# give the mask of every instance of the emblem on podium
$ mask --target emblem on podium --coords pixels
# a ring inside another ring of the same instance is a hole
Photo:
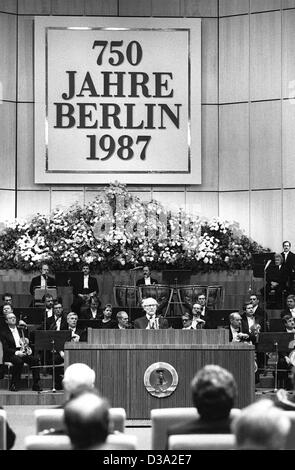
[[[178,375],[174,367],[168,363],[164,362],[158,362],[149,366],[146,370],[144,374],[144,383],[145,387],[149,393],[153,396],[158,398],[162,398],[170,396],[175,390],[178,384]]]

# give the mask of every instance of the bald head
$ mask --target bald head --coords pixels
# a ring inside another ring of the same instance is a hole
[[[74,363],[66,368],[64,375],[63,382],[63,387],[66,393],[70,396],[74,396],[82,391],[94,388],[95,380],[95,371],[85,364],[81,363]]]
[[[100,445],[106,440],[108,434],[109,424],[109,404],[107,400],[99,396],[93,392],[85,392],[74,398],[65,405],[64,412],[64,419],[67,431],[73,446],[76,449],[85,449]]]

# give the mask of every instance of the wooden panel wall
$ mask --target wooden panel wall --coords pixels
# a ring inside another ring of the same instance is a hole
[[[46,213],[57,205],[68,205],[79,199],[82,203],[92,198],[101,187],[76,185],[55,187],[36,185],[33,180],[33,109],[34,103],[33,62],[33,15],[81,15],[202,17],[202,184],[197,186],[131,186],[132,190],[147,200],[157,196],[164,202],[170,202],[191,212],[199,212],[209,217],[218,215],[227,219],[239,219],[246,233],[275,250],[279,249],[281,240],[293,234],[283,217],[290,209],[289,196],[295,187],[294,140],[295,58],[294,54],[295,0],[164,0],[160,2],[156,0],[0,0],[0,43],[4,46],[0,50],[0,99],[5,100],[0,107],[0,156],[6,170],[0,174],[0,221],[9,217],[29,215],[35,209]],[[255,202],[259,201],[260,221],[259,226]],[[267,218],[275,220],[275,224]]]

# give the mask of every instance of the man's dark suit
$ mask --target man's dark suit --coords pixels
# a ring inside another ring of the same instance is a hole
[[[55,330],[56,328],[56,322],[54,314],[52,317],[46,319],[46,330]],[[60,326],[60,330],[66,330],[68,329],[68,325],[67,321],[66,316],[62,315],[61,320]],[[44,329],[44,322],[43,324],[40,328],[39,326],[38,329]]]
[[[287,294],[289,289],[290,273],[286,266],[283,263],[281,266],[275,265],[272,262],[266,270],[266,298],[268,303],[275,308],[281,308],[282,304],[282,296]],[[270,286],[272,281],[277,283],[278,285],[274,287]]]
[[[136,286],[140,286],[145,285],[145,279],[144,277],[139,279],[138,279],[136,283]],[[150,278],[151,285],[158,284],[158,281],[156,279],[152,278]]]
[[[80,337],[79,342],[83,342],[87,341],[87,331],[84,329],[78,329],[76,328],[74,332],[74,334],[76,334]],[[68,327],[66,328],[64,329],[66,330],[72,330]]]
[[[30,291],[31,295],[34,295],[34,291],[36,287],[40,287],[41,285],[41,275],[35,277],[33,277],[31,281],[30,287]],[[48,276],[47,279],[47,285],[48,287],[52,287],[56,285],[55,283],[55,279],[52,277]]]
[[[90,308],[89,308],[81,312],[80,318],[83,319],[101,319],[102,317],[102,313],[98,310],[97,309],[95,317],[93,317],[92,312]]]
[[[149,322],[146,316],[145,316],[137,318],[134,322],[134,328],[137,329],[146,329],[149,323]],[[169,325],[167,320],[161,316],[160,316],[158,317],[157,317],[159,321],[159,329],[165,329],[169,328]]]
[[[94,292],[96,292],[97,295],[99,291],[97,280],[95,277],[89,275],[88,280],[88,288],[84,288],[84,283],[83,285],[84,280],[84,276],[82,279],[81,283],[78,285],[74,285],[73,288],[73,293],[74,295],[83,294],[88,294]]]
[[[30,366],[35,366],[39,364],[39,359],[33,355],[27,355],[22,357],[15,355],[15,352],[21,349],[16,347],[13,335],[9,327],[6,325],[1,331],[0,337],[3,347],[3,358],[4,362],[13,362],[12,375],[12,383],[17,387],[20,380],[22,368],[24,363],[26,363]],[[32,370],[33,380],[34,384],[37,384],[40,378],[38,369],[33,368]],[[17,328],[21,339],[22,337],[22,330],[19,328]],[[25,338],[27,333],[24,330]]]
[[[294,278],[295,264],[295,255],[293,252],[289,251],[287,256],[285,260],[285,256],[283,251],[281,254],[283,259],[283,261],[282,265],[286,266],[292,277],[293,278]],[[293,277],[292,275],[293,272]]]

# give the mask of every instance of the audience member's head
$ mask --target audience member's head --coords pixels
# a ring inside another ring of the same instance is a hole
[[[208,420],[227,419],[233,406],[237,393],[237,387],[236,382],[232,374],[227,370],[217,365],[207,365],[200,370],[199,370],[191,382],[192,396],[194,406],[196,407],[202,419]]]
[[[283,258],[281,254],[279,253],[275,253],[274,258],[275,265],[281,265],[283,262]]]
[[[229,316],[230,325],[235,329],[239,329],[241,326],[241,322],[242,318],[239,312],[232,312]]]
[[[200,316],[202,312],[202,308],[201,304],[197,303],[195,303],[194,305],[193,303],[192,311],[192,315],[195,316],[199,317]]]
[[[90,302],[89,304],[91,309],[96,310],[101,306],[101,303],[98,297],[94,295],[90,297]]]
[[[295,295],[291,294],[289,296],[288,294],[286,301],[287,307],[288,309],[292,309],[295,308]]]
[[[144,266],[143,268],[143,272],[144,278],[146,278],[150,277],[151,271],[150,273],[150,268],[148,266]]]
[[[47,277],[49,273],[49,265],[46,263],[42,263],[44,264],[41,264],[40,269],[40,273],[41,271],[42,276]]]
[[[129,318],[127,312],[123,311],[119,311],[116,315],[117,320],[119,327],[123,328],[127,328],[129,325]]]
[[[112,305],[110,304],[106,304],[103,308],[103,313],[102,311],[104,319],[110,320],[112,316]]]
[[[94,392],[89,391],[84,393],[83,393],[69,401],[65,406],[64,411],[64,420],[67,431],[74,449],[95,449],[105,442],[109,432],[109,402]]]
[[[290,315],[284,315],[282,319],[285,327],[285,329],[290,331],[295,329],[295,319]]]
[[[53,308],[53,313],[55,317],[61,317],[63,313],[63,308],[62,303],[58,300],[57,299],[54,303]]]
[[[182,320],[183,328],[189,328],[191,326],[192,322],[192,316],[190,312],[184,312],[182,315]]]
[[[262,399],[250,405],[242,410],[240,415],[232,422],[232,430],[235,435],[237,449],[242,450],[280,450],[284,449],[288,433],[291,425],[289,417],[286,413],[275,406],[272,400],[266,399]]]
[[[249,299],[251,304],[254,306],[252,307],[254,307],[258,306],[259,302],[259,297],[255,294],[251,294]]]
[[[199,294],[197,298],[198,302],[198,304],[200,304],[202,308],[206,305],[206,295],[204,294]]]
[[[82,266],[82,271],[84,276],[88,276],[90,272],[90,268],[89,264],[85,263]]]
[[[12,305],[12,294],[7,292],[5,293],[4,293],[2,297],[3,303],[5,305]]]
[[[287,253],[290,251],[291,247],[291,242],[286,240],[287,241],[284,241],[282,245],[283,246],[283,250],[286,254]]]
[[[90,390],[94,388],[95,380],[95,371],[85,364],[81,363],[74,363],[67,367],[64,373],[64,377],[62,382],[64,390],[66,394],[66,398],[70,399],[85,390]]]

